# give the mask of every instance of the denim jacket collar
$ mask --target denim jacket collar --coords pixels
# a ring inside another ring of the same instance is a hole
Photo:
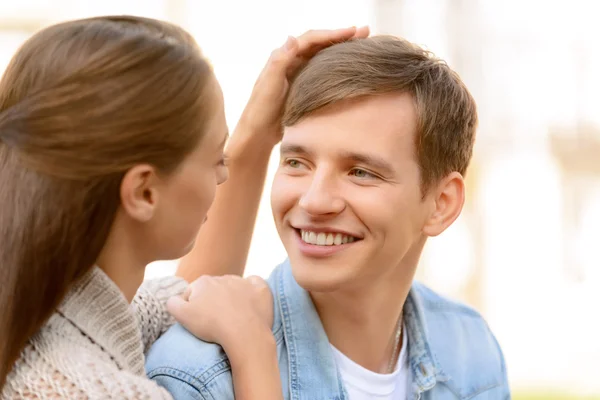
[[[435,356],[435,352],[431,347],[422,305],[417,292],[411,288],[404,305],[403,312],[403,316],[408,336],[408,348],[409,366],[411,373],[413,384],[412,392],[423,392],[429,390],[434,387],[437,382],[445,382],[451,379],[443,370]]]
[[[346,398],[341,378],[338,372],[328,339],[309,294],[297,284],[292,275],[289,261],[286,261],[276,274],[276,290],[280,316],[284,331],[289,363],[289,370],[290,400],[296,400],[322,398],[323,393],[327,393],[330,400],[342,400]],[[313,371],[314,373],[303,373],[306,371]]]
[[[289,260],[285,261],[272,276],[276,295],[275,303],[279,310],[275,314],[274,324],[283,326],[289,361],[290,399],[295,400],[323,398],[323,393],[327,393],[330,400],[346,400],[347,396],[333,356],[327,336],[308,292],[299,286],[293,277]],[[404,306],[404,319],[408,337],[408,356],[412,379],[412,390],[415,398],[418,393],[429,390],[438,382],[446,382],[451,378],[444,372],[435,357],[430,345],[422,306],[417,293],[411,289]],[[315,371],[314,375],[302,373],[309,370]]]

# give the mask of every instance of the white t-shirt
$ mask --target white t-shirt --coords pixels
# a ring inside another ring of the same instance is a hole
[[[373,372],[359,365],[347,357],[332,345],[334,356],[350,400],[406,400],[408,391],[410,374],[407,355],[407,335],[403,334],[402,345],[397,365],[395,371],[390,374],[381,374]]]

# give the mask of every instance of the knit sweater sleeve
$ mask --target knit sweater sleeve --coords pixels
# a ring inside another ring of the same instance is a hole
[[[166,302],[170,297],[182,294],[187,286],[187,282],[179,277],[170,276],[167,277],[145,281],[139,289],[132,302],[132,307],[138,319],[144,346],[144,352],[171,326],[175,323],[174,319],[168,312],[166,308]]]
[[[2,400],[17,399],[36,399],[40,400],[61,399],[85,399],[89,400],[120,399],[174,400],[172,396],[166,389],[161,387],[153,381],[129,372],[121,371],[115,372],[103,369],[98,371],[93,380],[88,376],[72,376],[68,378],[56,370],[51,376],[45,375],[38,375],[22,382],[9,381],[8,384],[13,387],[5,387],[1,397]],[[86,373],[92,373],[89,365],[84,365]]]

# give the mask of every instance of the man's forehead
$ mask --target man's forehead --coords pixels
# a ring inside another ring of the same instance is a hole
[[[326,132],[338,132],[345,134],[369,135],[373,132],[390,133],[394,135],[410,134],[417,129],[417,112],[412,96],[406,93],[389,93],[355,98],[337,102],[316,110],[305,116],[293,125],[285,128],[283,132],[314,131],[319,134]]]

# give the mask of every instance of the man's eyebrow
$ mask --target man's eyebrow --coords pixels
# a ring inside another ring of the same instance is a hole
[[[283,154],[299,154],[306,155],[310,154],[310,151],[305,147],[300,145],[288,143],[282,143],[280,147],[280,153]]]
[[[344,152],[342,155],[343,158],[351,160],[355,162],[364,164],[368,166],[372,167],[381,173],[390,175],[394,173],[394,169],[390,163],[382,158],[374,155],[364,154],[353,152]]]
[[[394,175],[394,168],[389,162],[379,156],[354,152],[349,152],[345,151],[340,153],[340,159],[350,160],[355,163],[360,163],[373,168],[385,175]],[[280,148],[281,155],[288,154],[311,155],[311,151],[307,148],[301,145],[290,143],[282,144]]]

